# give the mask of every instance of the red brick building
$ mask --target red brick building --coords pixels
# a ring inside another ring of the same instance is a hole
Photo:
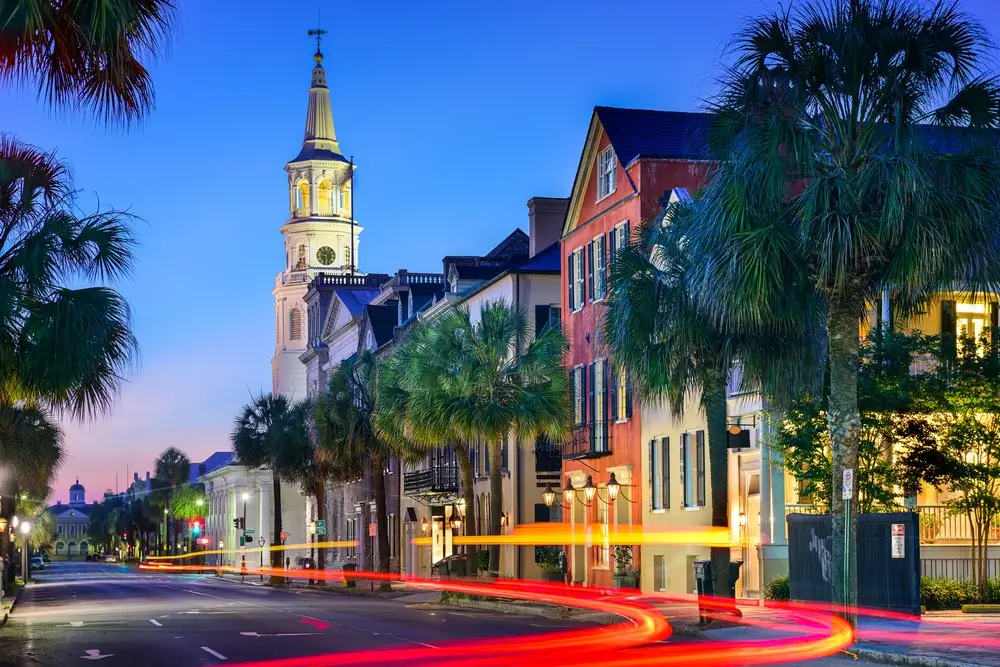
[[[570,374],[575,426],[563,449],[563,475],[576,491],[562,494],[563,503],[573,503],[563,514],[573,525],[586,525],[590,543],[569,549],[569,575],[572,582],[590,585],[611,585],[614,563],[606,536],[611,525],[640,525],[649,494],[642,466],[643,440],[639,405],[623,372],[613,368],[601,339],[602,304],[607,294],[609,267],[615,253],[641,221],[650,220],[660,212],[664,198],[675,188],[697,189],[703,181],[707,166],[704,147],[708,116],[703,114],[595,107],[574,182],[561,242],[564,303],[562,322],[570,347],[566,362]],[[606,484],[613,473],[622,490],[616,499],[609,499]]]

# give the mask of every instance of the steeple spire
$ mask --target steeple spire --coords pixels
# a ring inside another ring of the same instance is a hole
[[[345,161],[337,142],[325,70],[322,64],[324,57],[321,51],[321,40],[323,35],[327,34],[326,30],[317,29],[309,31],[308,35],[316,37],[317,49],[314,56],[315,64],[312,73],[303,144],[300,153],[292,162],[314,159]]]

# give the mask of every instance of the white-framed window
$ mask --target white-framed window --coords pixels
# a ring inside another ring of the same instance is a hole
[[[616,225],[609,231],[608,238],[609,272],[615,261],[617,254],[621,250],[629,243],[630,237],[630,224],[628,220],[624,220]]]
[[[584,423],[585,414],[584,371],[584,366],[578,366],[570,370],[571,378],[572,401],[574,413],[574,424],[579,425]]]
[[[609,145],[598,154],[598,168],[597,200],[601,200],[616,191],[616,172],[617,162],[613,147]]]
[[[705,472],[706,468],[705,453],[705,433],[702,429],[697,431],[681,434],[680,454],[682,481],[684,493],[684,508],[698,508],[705,507]]]
[[[626,422],[631,416],[632,395],[630,379],[624,367],[615,370],[612,366],[609,370],[610,386],[610,402],[611,420],[615,422]]]
[[[957,344],[957,353],[961,356],[967,340],[971,338],[979,357],[984,351],[980,341],[984,329],[987,325],[987,308],[985,303],[973,304],[960,302],[955,304],[956,320],[955,332]]]
[[[670,497],[669,493],[670,483],[670,441],[668,437],[660,437],[649,440],[649,471],[650,493],[650,506],[652,510],[664,510],[670,508]]]
[[[598,538],[599,542],[594,548],[594,568],[609,568],[610,564],[609,513],[609,507],[606,487],[601,486],[597,490],[597,496],[595,499],[597,503],[597,521],[599,532]]]
[[[567,272],[568,305],[570,313],[580,310],[583,306],[586,300],[586,296],[584,292],[585,287],[584,264],[584,250],[581,246],[568,255]]]
[[[607,247],[606,238],[603,234],[594,238],[591,242],[591,250],[589,254],[591,261],[592,267],[588,277],[592,282],[590,289],[591,299],[594,301],[600,301],[605,298],[607,291],[608,268],[607,265]]]

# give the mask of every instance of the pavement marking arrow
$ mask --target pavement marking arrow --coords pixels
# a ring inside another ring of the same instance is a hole
[[[289,633],[267,634],[262,634],[255,632],[241,632],[240,634],[243,636],[255,637],[259,638],[264,637],[288,637],[311,636],[318,635],[322,633]]]
[[[82,659],[95,660],[99,660],[105,658],[112,657],[116,654],[101,654],[100,649],[90,649],[85,651],[86,655],[81,657]]]
[[[71,627],[82,627],[84,624],[84,622],[78,621],[74,621],[69,623],[70,628]]]

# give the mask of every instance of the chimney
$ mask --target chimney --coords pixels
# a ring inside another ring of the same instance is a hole
[[[569,198],[534,197],[527,202],[529,218],[529,255],[533,256],[561,238],[562,230],[569,204]]]

